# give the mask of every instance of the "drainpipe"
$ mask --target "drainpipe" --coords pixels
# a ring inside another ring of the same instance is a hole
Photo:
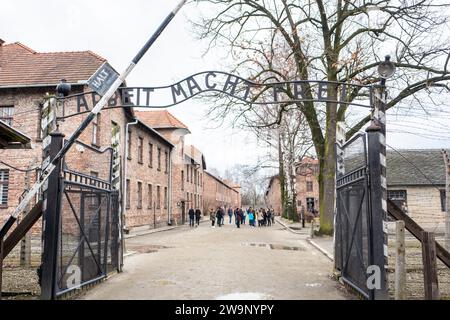
[[[168,183],[168,225],[172,225],[172,153],[174,149],[172,147],[169,153],[169,164]]]
[[[126,206],[127,200],[127,194],[126,185],[128,169],[127,163],[128,165],[128,159],[129,155],[128,152],[129,148],[128,144],[129,136],[129,126],[138,124],[139,119],[138,121],[135,117],[134,122],[131,122],[127,123],[126,127],[125,138],[125,153],[124,166],[124,170],[123,189],[122,187],[123,193],[122,216],[125,217]],[[124,225],[123,228],[126,228],[126,225]],[[123,222],[125,222],[124,219]]]

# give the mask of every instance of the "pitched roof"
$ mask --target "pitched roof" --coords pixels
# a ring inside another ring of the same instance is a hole
[[[415,185],[445,185],[446,171],[441,149],[404,149],[399,151],[389,150],[387,152],[387,182],[388,186]]]
[[[239,191],[233,189],[235,188],[231,185],[229,181],[226,181],[221,178],[216,176],[210,172],[208,171],[204,171],[205,175],[206,174],[217,181],[218,182],[230,189],[234,190],[234,191],[238,192]]]
[[[137,117],[151,127],[157,129],[173,128],[182,129],[189,129],[186,125],[176,118],[169,112],[165,110],[149,111],[139,111],[135,111]]]
[[[66,79],[68,83],[74,84],[87,79],[107,60],[90,51],[64,52],[39,53],[18,42],[10,44],[0,45],[0,87],[8,87],[57,85],[61,79]]]

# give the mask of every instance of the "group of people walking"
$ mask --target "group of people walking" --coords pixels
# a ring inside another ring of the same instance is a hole
[[[189,218],[189,223],[190,227],[192,227],[199,226],[201,217],[202,215],[201,210],[198,208],[194,210],[193,208],[190,208],[188,212]]]
[[[216,210],[210,209],[210,216],[211,226],[215,227],[216,221],[218,227],[223,227],[225,219],[227,213],[229,221],[231,225],[234,217],[234,222],[239,229],[241,225],[245,225],[247,219],[250,226],[253,227],[271,226],[274,222],[275,215],[273,209],[267,209],[261,208],[256,210],[251,207],[247,209],[244,209],[237,207],[233,210],[233,208],[229,207],[226,213],[224,207],[218,207]]]

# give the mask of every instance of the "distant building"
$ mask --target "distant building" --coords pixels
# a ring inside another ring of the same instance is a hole
[[[280,181],[278,176],[273,176],[270,180],[264,196],[264,200],[267,207],[273,209],[275,213],[275,215],[281,215],[281,196]]]
[[[319,186],[318,182],[319,166],[318,160],[310,157],[304,157],[302,160],[294,164],[296,175],[295,177],[296,181],[296,207],[298,213],[303,207],[306,211],[311,210],[319,210]],[[279,176],[277,175],[272,177],[266,190],[264,199],[267,206],[274,209],[277,214],[281,214],[282,209],[281,206],[281,189]]]
[[[209,172],[205,170],[205,175],[204,184],[205,194],[204,211],[207,211],[211,208],[215,210],[218,207],[222,207],[226,209],[231,208],[241,207],[241,202],[240,187],[233,185],[230,181],[225,181]]]
[[[306,211],[319,210],[319,185],[318,181],[319,169],[319,160],[309,157],[304,157],[301,161],[295,164],[296,180],[296,190],[297,210],[301,210],[302,206],[304,207]]]
[[[387,176],[388,198],[392,201],[425,229],[436,231],[443,231],[445,220],[445,196],[446,170],[445,164],[441,149],[404,149],[397,152],[392,150],[387,150]]]

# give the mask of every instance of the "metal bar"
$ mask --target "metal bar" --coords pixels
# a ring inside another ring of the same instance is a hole
[[[102,272],[102,270],[100,266],[102,262],[101,253],[101,230],[102,220],[101,222],[102,216],[102,203],[103,205],[102,195],[96,195],[98,203],[100,204],[97,216],[97,220],[98,222],[96,230],[97,236],[97,259],[99,266],[100,272]],[[106,274],[106,269],[105,272]]]
[[[108,247],[109,231],[109,227],[111,211],[112,205],[111,207],[112,195],[110,194],[107,195],[108,199],[107,204],[107,208],[105,220],[105,228],[104,247],[104,270],[107,275],[108,272],[107,264],[108,260]]]
[[[110,186],[107,187],[109,188],[104,189],[96,186],[83,183],[71,181],[68,180],[64,182],[69,186],[71,185],[79,187],[84,190],[85,189],[94,189],[98,191],[105,192],[111,192]]]
[[[79,263],[81,271],[81,280],[85,279],[84,278],[85,270],[85,248],[84,241],[85,243],[85,238],[81,230],[80,231],[80,246],[78,250]],[[80,211],[79,216],[80,222],[79,226],[81,225],[84,229],[85,221],[85,205],[86,193],[82,190],[80,197]],[[66,191],[66,197],[68,197],[68,193]],[[74,214],[76,214],[75,211]]]
[[[370,299],[370,295],[362,290],[349,279],[348,279],[344,276],[343,275],[343,280],[355,290],[366,298],[366,299]]]
[[[107,103],[134,68],[139,61],[159,36],[175,15],[181,8],[187,0],[182,0],[172,12],[168,16],[157,30],[146,43],[143,48],[140,49],[138,53],[129,64],[127,68],[121,73],[104,95],[78,127],[46,168],[43,168],[43,174],[22,200],[11,215],[8,221],[11,220],[15,221],[20,214],[34,197],[47,179],[51,176],[55,168],[59,166],[61,160],[86,128]],[[3,227],[0,232],[4,232]]]
[[[66,289],[58,292],[57,295],[57,296],[61,296],[76,289],[83,288],[83,287],[88,285],[99,281],[107,277],[107,274],[104,274],[100,276],[95,278],[81,283],[80,285],[69,288]]]

